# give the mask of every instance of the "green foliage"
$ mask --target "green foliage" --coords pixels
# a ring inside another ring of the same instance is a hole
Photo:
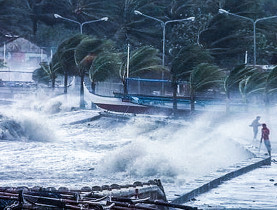
[[[0,68],[6,67],[5,66],[4,61],[2,60],[0,60]]]
[[[249,101],[248,100],[248,97],[255,94],[259,94],[263,93],[266,85],[266,80],[268,76],[268,73],[266,72],[260,71],[257,69],[255,69],[253,73],[249,76],[247,76],[240,81],[239,84],[239,90],[245,102]]]
[[[42,67],[40,68],[39,68],[35,70],[34,71],[32,75],[32,79],[37,83],[39,84],[40,83],[48,85],[50,81],[50,78],[48,74],[44,71]]]
[[[194,90],[194,92],[199,91],[203,91],[208,89],[212,87],[215,87],[223,83],[223,75],[224,77],[223,71],[216,66],[211,64],[206,63],[202,63],[194,67],[190,74],[189,85],[190,83],[190,88]]]
[[[79,43],[74,51],[74,55],[75,61],[77,65],[81,64],[82,60],[88,55],[90,54],[96,56],[102,52],[102,51],[106,51],[111,50],[112,46],[112,44],[110,41],[106,40],[88,37],[86,37]]]
[[[231,70],[224,80],[224,89],[226,93],[227,98],[230,98],[230,92],[233,91],[238,92],[239,90],[239,84],[242,80],[247,78],[253,74],[256,70],[255,68],[244,65],[240,65]]]
[[[266,81],[265,94],[269,96],[270,95],[276,93],[277,93],[277,67],[276,67],[270,71],[266,79]]]
[[[167,71],[161,65],[161,58],[159,57],[158,50],[152,47],[148,46],[144,46],[137,49],[132,52],[131,52],[130,56],[129,67],[129,76],[132,77],[142,77],[148,72],[157,71],[161,72],[162,71]],[[120,69],[119,74],[122,80],[126,80],[125,79],[127,75],[127,59],[124,55],[124,61],[123,61]]]
[[[202,48],[198,45],[191,45],[193,46],[188,46],[181,49],[178,54],[175,58],[172,63],[171,69],[171,73],[176,80],[186,80],[186,82],[189,78],[190,73],[193,69],[193,68],[199,64],[204,63],[208,63],[212,62],[213,58],[210,55],[208,51]]]
[[[98,82],[104,81],[109,78],[115,78],[119,77],[118,74],[116,74],[118,70],[120,67],[120,56],[116,53],[106,52],[102,52],[94,59],[89,69],[89,77],[91,81],[95,82],[99,81]]]
[[[51,80],[55,80],[56,78],[56,74],[59,70],[60,66],[59,63],[57,63],[54,65],[51,63],[49,64],[45,62],[43,62],[40,64],[42,68],[50,78]]]
[[[114,74],[116,67],[118,67],[118,58],[116,54],[112,52],[113,50],[113,43],[109,40],[100,39],[89,37],[84,38],[76,48],[74,52],[74,58],[77,65],[81,74],[83,73],[88,74],[90,79],[94,82],[99,81],[103,81],[109,77]]]
[[[190,89],[191,109],[191,111],[194,111],[195,107],[194,102],[195,104],[195,98],[196,92],[204,91],[210,88],[219,86],[223,81],[223,73],[217,66],[206,63],[201,63],[194,67],[192,71],[191,70],[189,79]]]
[[[207,30],[203,32],[200,38],[202,44],[211,50],[211,54],[215,57],[215,61],[220,65],[226,67],[231,67],[243,63],[245,52],[248,51],[249,61],[253,61],[254,48],[253,43],[253,23],[247,19],[226,14],[220,14],[213,17]],[[277,5],[271,0],[226,0],[224,4],[222,4],[222,8],[230,12],[253,20],[254,21],[257,19],[276,15]],[[277,46],[276,42],[274,37],[277,31],[276,27],[277,25],[277,18],[258,21],[256,27],[257,64],[266,64],[270,63],[272,55]]]
[[[77,73],[74,55],[75,50],[78,45],[83,39],[87,37],[88,36],[78,34],[64,41],[59,45],[57,50],[54,56],[57,59],[53,60],[53,65],[57,65],[58,62],[63,71],[68,73],[68,75],[73,75]]]
[[[96,0],[92,1],[88,0],[62,0],[58,1],[46,0],[42,1],[32,0],[0,0],[0,18],[1,30],[5,34],[6,32],[26,38],[43,47],[54,47],[65,38],[71,36],[76,33],[80,33],[78,24],[61,19],[54,18],[53,14],[57,13],[66,18],[82,23],[86,21],[99,19],[105,16],[110,18],[106,23],[101,21],[84,25],[84,33],[91,34],[97,37],[106,38],[113,40],[117,48],[123,51],[128,43],[137,48],[144,45],[150,45],[162,51],[162,28],[159,22],[143,16],[134,14],[134,10],[138,10],[147,15],[165,22],[171,20],[177,20],[192,16],[196,18],[194,22],[188,21],[171,23],[166,25],[166,45],[165,49],[166,63],[169,66],[182,47],[197,43],[208,49],[215,58],[216,63],[222,67],[229,67],[243,62],[245,50],[253,61],[253,28],[251,22],[249,21],[225,15],[218,15],[218,9],[223,8],[233,13],[254,19],[276,15],[277,5],[276,0],[209,0],[205,1],[201,0],[155,0],[151,1],[145,0]],[[277,27],[277,20],[273,19],[257,23],[257,59],[258,63],[270,63],[273,54],[277,47],[276,37]]]

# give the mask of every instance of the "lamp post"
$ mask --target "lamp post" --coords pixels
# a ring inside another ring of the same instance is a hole
[[[223,9],[219,9],[219,13],[224,14],[224,13],[230,15],[241,18],[251,21],[253,25],[253,44],[254,50],[253,61],[254,67],[256,64],[256,23],[260,21],[276,18],[277,18],[277,16],[273,16],[261,18],[255,20],[250,18],[238,15],[227,11]]]
[[[83,32],[83,26],[86,24],[97,22],[102,21],[107,21],[108,19],[108,17],[104,17],[96,20],[87,21],[83,22],[82,23],[68,18],[66,18],[58,14],[54,14],[54,17],[57,18],[63,19],[65,20],[79,24],[80,30],[81,35]]]
[[[5,66],[6,60],[6,43],[4,40],[3,53],[3,60]]]
[[[151,16],[143,14],[143,13],[137,10],[136,10],[133,12],[137,15],[140,15],[154,20],[160,22],[163,29],[163,45],[162,62],[163,67],[165,64],[165,45],[166,25],[169,23],[175,22],[190,21],[194,21],[195,19],[195,17],[191,17],[182,19],[173,20],[165,21],[165,22],[161,20]]]
[[[165,46],[166,30],[166,25],[169,23],[177,22],[188,21],[194,21],[195,19],[195,17],[190,17],[182,19],[171,20],[167,21],[163,21],[157,18],[144,14],[141,12],[137,10],[136,10],[133,12],[137,15],[140,15],[156,21],[160,22],[163,30],[162,48],[162,65],[164,68],[165,64]],[[162,83],[162,93],[164,93],[164,83]],[[162,81],[164,78],[164,73],[162,70]]]

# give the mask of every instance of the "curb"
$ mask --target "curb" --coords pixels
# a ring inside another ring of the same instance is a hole
[[[223,182],[239,176],[248,172],[264,165],[270,165],[271,163],[271,157],[268,157],[268,158],[260,160],[251,164],[238,169],[230,172],[205,184],[187,193],[186,193],[171,201],[171,203],[176,204],[182,204],[186,202],[187,202],[193,198],[214,188],[215,188]]]

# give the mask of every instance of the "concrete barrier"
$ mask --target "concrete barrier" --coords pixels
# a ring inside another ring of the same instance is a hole
[[[176,204],[183,204],[187,202],[193,198],[214,188],[215,188],[223,182],[239,176],[248,172],[264,165],[270,165],[271,163],[271,157],[269,157],[264,159],[262,158],[258,158],[258,160],[250,164],[244,166],[232,171],[225,174],[195,189],[190,191],[191,192],[186,193],[171,201],[171,203]],[[253,159],[256,160],[256,158]]]

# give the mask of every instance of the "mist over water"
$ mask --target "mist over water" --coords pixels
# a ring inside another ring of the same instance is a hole
[[[207,114],[192,120],[181,119],[175,120],[163,117],[136,116],[114,117],[104,116],[94,121],[75,124],[70,122],[77,121],[97,115],[99,110],[85,110],[71,111],[71,107],[78,107],[79,97],[68,96],[66,103],[63,95],[50,99],[41,94],[39,101],[36,95],[28,97],[28,100],[20,100],[19,103],[9,108],[5,107],[1,108],[0,128],[2,132],[0,144],[0,155],[1,159],[0,170],[0,186],[32,186],[57,187],[64,186],[74,189],[86,186],[102,185],[115,183],[120,184],[132,183],[136,181],[147,181],[154,178],[160,179],[167,188],[177,188],[193,180],[201,177],[220,169],[225,168],[252,157],[251,153],[247,152],[240,144],[252,144],[252,131],[249,125],[258,113],[262,117],[261,122],[268,122],[270,127],[274,125],[274,120],[265,117],[265,114],[256,112],[237,116],[223,117]],[[275,137],[274,130],[271,138]]]
[[[138,178],[143,177],[159,177],[165,182],[174,182],[178,180],[186,181],[205,175],[220,168],[232,165],[240,161],[252,157],[243,148],[232,139],[240,136],[240,132],[235,126],[231,136],[228,130],[232,129],[228,123],[215,126],[211,125],[212,121],[207,115],[191,122],[181,122],[177,123],[173,121],[162,124],[144,119],[146,123],[141,119],[137,122],[135,121],[127,125],[125,129],[131,135],[132,141],[125,146],[115,149],[105,156],[100,169],[106,174],[124,172],[130,176]],[[121,133],[125,134],[123,127]],[[152,128],[151,132],[148,128]],[[141,132],[145,129],[145,133]],[[234,130],[237,133],[234,135]]]

